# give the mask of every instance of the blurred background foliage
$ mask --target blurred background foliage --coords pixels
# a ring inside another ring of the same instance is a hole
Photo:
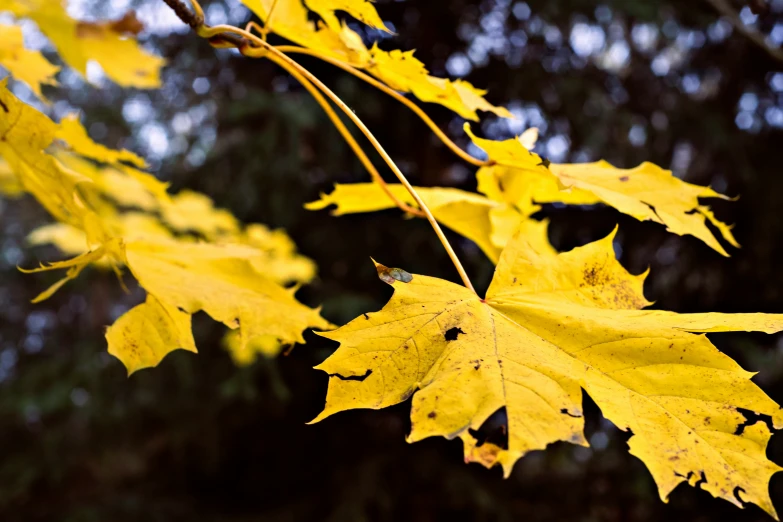
[[[305,425],[322,407],[328,378],[311,368],[335,349],[335,345],[312,334],[289,355],[237,369],[219,343],[224,328],[202,316],[193,321],[200,354],[174,352],[157,368],[126,378],[123,366],[106,353],[102,328],[143,298],[138,288],[125,296],[113,276],[93,269],[42,305],[28,302],[52,281],[47,275],[24,276],[15,269],[59,256],[53,249],[26,247],[24,236],[49,219],[30,198],[0,203],[0,518],[5,521],[186,521],[415,520],[539,521],[770,520],[754,505],[743,511],[682,484],[664,505],[645,466],[627,453],[626,437],[588,406],[587,430],[592,449],[560,444],[524,457],[507,481],[496,471],[462,463],[460,441],[432,440],[406,445],[409,403],[385,410],[345,412],[314,426]],[[551,241],[563,250],[600,238],[620,223],[616,249],[623,264],[636,274],[651,266],[646,292],[658,307],[684,312],[783,312],[783,290],[780,149],[783,142],[783,63],[774,57],[783,41],[783,0],[726,1],[706,0],[500,0],[378,1],[379,11],[397,36],[355,28],[385,48],[414,49],[435,74],[463,77],[490,90],[489,100],[510,107],[517,120],[486,118],[473,127],[490,138],[506,138],[535,125],[542,130],[537,150],[554,161],[606,160],[626,168],[650,159],[690,182],[709,185],[740,200],[715,203],[717,216],[732,224],[743,248],[726,260],[695,239],[672,236],[657,224],[641,223],[609,209],[547,206],[540,215],[552,219]],[[67,70],[59,75],[63,88],[47,90],[55,118],[80,108],[93,139],[146,154],[157,174],[175,187],[201,190],[245,221],[285,228],[320,268],[320,278],[298,294],[337,324],[382,306],[391,290],[378,281],[368,257],[415,272],[456,280],[456,273],[425,221],[402,219],[398,211],[338,218],[301,209],[335,182],[367,181],[367,176],[315,103],[273,64],[213,48],[186,31],[160,0],[70,1],[70,14],[85,19],[116,17],[133,8],[147,25],[145,44],[171,60],[159,91],[121,90],[92,68],[89,75],[101,90]],[[303,57],[301,61],[334,89],[364,119],[415,184],[476,189],[472,171],[442,146],[415,117],[390,99],[325,64]],[[742,334],[713,335],[716,344],[750,370],[762,372],[755,379],[777,402],[783,402],[783,337]],[[473,243],[450,235],[478,287],[486,288],[493,268]],[[206,2],[208,22],[245,24],[250,14],[234,0]],[[465,147],[461,120],[438,106],[425,109]],[[768,454],[783,464],[783,436],[775,434]],[[783,475],[771,481],[776,508],[783,509]],[[51,50],[33,27],[26,27],[29,46]],[[714,6],[729,4],[736,16],[720,17]],[[29,92],[17,85],[16,94],[31,101]]]

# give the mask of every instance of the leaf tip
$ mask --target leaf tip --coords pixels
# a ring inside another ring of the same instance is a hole
[[[412,281],[413,277],[409,272],[398,268],[390,268],[378,263],[373,260],[379,279],[388,284],[393,285],[397,281],[408,283]]]

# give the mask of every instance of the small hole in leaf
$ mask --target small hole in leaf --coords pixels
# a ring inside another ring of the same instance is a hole
[[[508,449],[508,422],[507,411],[505,407],[502,407],[494,413],[482,424],[478,430],[469,429],[469,433],[477,440],[476,446],[479,447],[487,443],[493,444],[503,449]]]
[[[444,336],[446,341],[453,341],[458,339],[459,334],[464,334],[466,333],[460,329],[462,328],[457,327],[453,327],[446,331]]]

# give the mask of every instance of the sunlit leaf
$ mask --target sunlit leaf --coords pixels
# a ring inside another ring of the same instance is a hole
[[[9,11],[19,17],[29,18],[36,22],[41,31],[50,39],[65,62],[84,76],[89,61],[95,61],[101,66],[107,77],[123,87],[156,88],[160,86],[159,72],[165,63],[163,59],[153,55],[143,49],[134,38],[143,27],[132,12],[117,20],[99,23],[78,21],[71,18],[67,13],[62,2],[58,0],[3,0],[0,4],[0,11]]]
[[[164,357],[173,350],[182,349],[193,352],[197,352],[191,329],[191,315],[176,308],[161,302],[152,295],[148,295],[145,303],[139,304],[121,316],[106,332],[109,353],[119,359],[125,366],[129,375],[141,369],[157,366]]]
[[[682,314],[641,310],[649,304],[642,292],[645,275],[632,276],[616,261],[610,237],[557,256],[539,255],[519,235],[506,246],[484,300],[460,285],[395,269],[398,275],[378,264],[378,275],[396,290],[382,311],[362,315],[341,328],[321,335],[340,342],[340,348],[318,368],[331,375],[325,408],[316,421],[339,411],[357,408],[384,408],[412,398],[410,442],[433,436],[463,439],[466,459],[489,467],[500,463],[507,476],[518,458],[560,440],[585,446],[582,390],[586,391],[618,429],[631,432],[630,452],[648,465],[664,501],[679,483],[686,482],[742,507],[734,492],[740,487],[743,501],[755,503],[775,517],[768,491],[770,477],[781,468],[767,459],[765,452],[771,433],[764,421],[747,422],[740,408],[770,416],[775,429],[783,428],[783,410],[750,380],[753,375],[716,349],[702,332],[741,331],[783,331],[783,315],[747,314]],[[473,435],[491,415],[503,407],[507,414],[508,447],[478,441]]]
[[[495,141],[475,137],[466,124],[465,129],[475,144],[487,152],[489,158],[503,168],[493,167],[492,176],[501,181],[503,196],[522,210],[535,208],[534,203],[557,202],[576,204],[587,204],[600,201],[639,220],[648,220],[664,224],[670,232],[680,235],[693,235],[721,254],[728,255],[707,225],[708,221],[718,228],[724,240],[735,247],[739,247],[731,232],[731,227],[717,220],[707,206],[700,204],[699,198],[727,198],[710,188],[687,183],[674,176],[671,172],[648,162],[631,169],[619,169],[604,161],[579,164],[560,164],[550,163],[524,147],[518,139]],[[482,176],[491,177],[486,170]],[[556,192],[556,185],[563,190]]]
[[[40,51],[33,51],[24,48],[22,29],[17,26],[0,25],[0,66],[4,67],[14,78],[27,84],[38,97],[45,100],[41,90],[41,85],[57,85],[55,77],[60,68],[52,64],[41,55]]]

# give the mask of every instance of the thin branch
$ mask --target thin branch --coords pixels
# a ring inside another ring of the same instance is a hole
[[[778,61],[783,62],[783,50],[774,47],[768,44],[763,34],[755,29],[744,24],[730,4],[728,0],[706,0],[717,12],[726,17],[733,27],[753,43],[765,51],[769,56]]]
[[[180,0],[164,0],[165,3],[172,9],[182,22],[188,25],[195,30],[204,23],[203,17],[193,12]]]
[[[203,12],[197,1],[191,0],[194,10],[193,12],[186,6],[182,0],[163,0],[175,13],[182,22],[189,26],[198,33],[200,28],[204,26],[204,19]],[[234,47],[238,48],[245,42],[242,38],[235,35],[226,34],[224,35],[216,35],[208,40],[211,45],[222,48],[227,47]]]
[[[342,110],[363,133],[391,169],[400,182],[409,192],[426,217],[453,263],[459,274],[466,288],[477,294],[460,261],[431,211],[402,172],[377,139],[366,126],[343,101],[315,76],[295,61],[265,41],[240,28],[228,25],[219,25],[212,28],[203,24],[195,28],[198,35],[211,41],[216,37],[224,38],[232,35],[244,38],[242,45],[238,47],[243,55],[253,57],[268,57],[288,72],[296,71],[303,76],[323,93]],[[198,14],[201,14],[196,0],[191,0]],[[175,0],[164,0],[168,3]]]
[[[477,159],[463,150],[448,137],[429,117],[426,113],[411,100],[372,77],[345,63],[313,50],[297,46],[276,46],[278,50],[287,54],[294,53],[309,55],[320,59],[342,69],[387,94],[406,106],[418,116],[449,149],[465,161],[479,167],[492,165],[494,162]]]
[[[296,70],[302,74],[332,100],[358,127],[371,143],[394,173],[400,182],[408,191],[426,216],[436,234],[447,252],[459,274],[465,286],[474,293],[476,292],[460,261],[437,221],[425,203],[387,152],[365,125],[342,100],[317,78],[289,57],[278,51],[272,46],[259,39],[264,44],[260,48],[249,46],[239,50],[245,55],[252,56],[263,56],[267,54],[270,59],[277,58],[274,61],[290,73],[292,70]]]
[[[419,217],[426,217],[424,212],[411,206],[397,198],[391,191],[389,187],[338,115],[316,87],[311,82],[295,69],[291,68],[286,69],[310,94],[315,100],[324,110],[332,122],[368,172],[371,176],[374,182],[378,184],[387,196],[403,211]],[[286,68],[280,63],[277,57],[270,55],[269,59],[280,66]]]

